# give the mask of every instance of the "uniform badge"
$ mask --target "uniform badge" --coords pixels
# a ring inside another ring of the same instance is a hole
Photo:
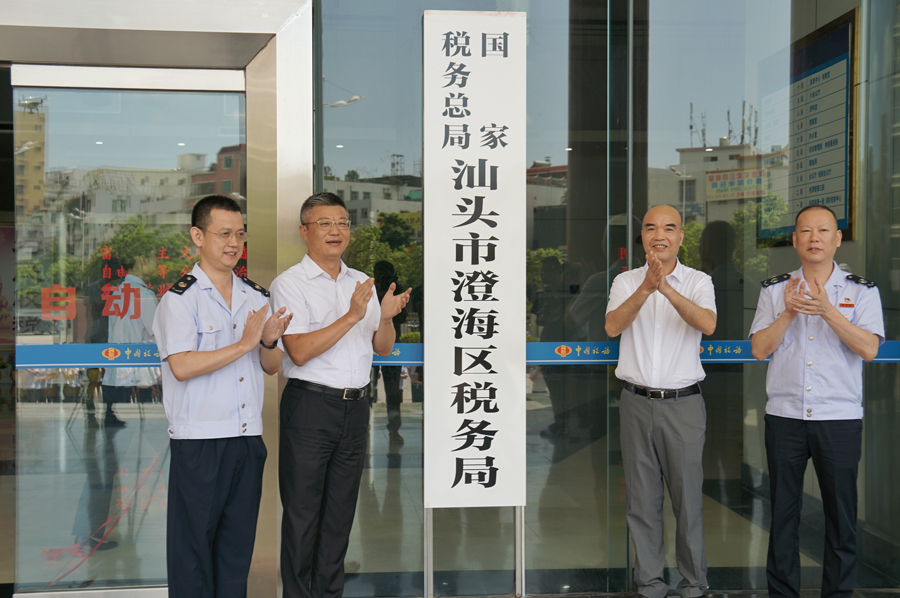
[[[170,287],[169,291],[174,293],[178,295],[181,295],[198,279],[191,274],[186,274]]]
[[[242,281],[249,286],[262,294],[266,297],[271,296],[267,289],[245,277],[241,277]]]
[[[785,273],[765,280],[761,282],[762,287],[766,288],[772,285],[780,283],[791,279],[791,273]]]
[[[876,287],[876,282],[851,274],[846,275],[846,279],[856,283],[864,285],[870,288]]]

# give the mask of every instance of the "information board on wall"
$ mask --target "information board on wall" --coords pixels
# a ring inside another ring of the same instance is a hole
[[[525,422],[526,406],[525,300],[526,32],[526,13],[424,11],[423,64],[425,314],[423,331],[425,372],[424,431],[424,503],[426,508],[525,505]]]
[[[762,196],[759,223],[759,239],[768,239],[787,236],[792,233],[796,214],[809,205],[825,205],[837,214],[839,229],[850,228],[853,200],[852,160],[853,88],[855,78],[854,35],[855,13],[849,13],[792,45],[790,55],[780,54],[761,64],[760,81],[772,81],[789,66],[789,84],[767,88],[762,95],[761,139],[764,151],[768,150],[763,182],[766,193]]]
[[[762,176],[763,172],[761,168],[739,169],[708,172],[706,176],[706,201],[722,201],[738,199],[755,199],[763,196]]]

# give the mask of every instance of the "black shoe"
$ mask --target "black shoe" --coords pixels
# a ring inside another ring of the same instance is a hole
[[[554,423],[549,426],[545,429],[540,431],[540,436],[553,440],[563,438],[566,436],[566,431],[564,427]]]
[[[92,536],[84,540],[80,540],[80,538],[76,538],[78,544],[81,544],[88,552],[93,551],[103,551],[117,548],[118,544],[116,541],[107,540],[103,541],[99,538]]]
[[[403,445],[405,441],[401,435],[396,431],[389,431],[389,443],[392,445]]]
[[[110,427],[124,427],[127,425],[126,422],[118,418],[115,414],[111,413],[107,413],[104,420],[105,426]]]

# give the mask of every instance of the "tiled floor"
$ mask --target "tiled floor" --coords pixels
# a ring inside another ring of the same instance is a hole
[[[168,455],[162,405],[120,405],[116,410],[129,424],[124,428],[87,427],[83,411],[72,404],[21,403],[18,412],[18,475],[0,475],[0,512],[6,512],[16,500],[18,534],[10,534],[11,517],[0,517],[0,542],[15,536],[16,550],[0,550],[0,584],[12,582],[13,570],[21,588],[103,587],[129,581],[159,583],[165,579],[165,504]],[[617,592],[625,589],[629,562],[624,515],[624,495],[614,407],[598,415],[587,403],[577,406],[566,436],[551,441],[539,434],[553,420],[547,393],[533,392],[528,400],[528,503],[525,510],[526,582],[529,593]],[[369,450],[369,467],[365,470],[347,561],[347,597],[422,595],[423,542],[421,406],[406,399],[402,411],[404,444],[389,443],[384,402],[374,404]],[[501,594],[513,591],[514,527],[513,508],[437,510],[434,514],[435,585],[438,595]],[[740,480],[709,480],[704,501],[707,552],[712,589],[765,588],[764,568],[768,537],[764,504],[740,489]],[[674,585],[678,580],[674,558],[674,520],[668,504],[665,511],[668,574]],[[117,544],[89,555],[78,551],[77,540],[88,534]],[[813,587],[819,574],[816,560],[803,554],[804,583]],[[865,592],[866,598],[886,595],[882,592]]]

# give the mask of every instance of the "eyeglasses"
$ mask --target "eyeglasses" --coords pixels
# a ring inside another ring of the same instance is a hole
[[[321,231],[326,232],[330,232],[335,225],[339,231],[345,231],[349,230],[351,223],[348,219],[343,219],[334,221],[325,219],[312,222],[303,223],[304,226],[309,226],[312,224],[316,224]]]
[[[232,233],[221,233],[207,230],[206,233],[217,236],[224,241],[227,242],[234,238],[238,241],[242,243],[248,239],[249,233],[245,231],[239,231]]]

